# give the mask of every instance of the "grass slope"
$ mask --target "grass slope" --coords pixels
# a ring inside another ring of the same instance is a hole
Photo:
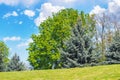
[[[0,80],[120,80],[120,65],[110,65],[106,66],[102,66],[90,67],[80,68],[64,69],[48,70],[37,70],[31,71],[15,72],[1,72],[0,75]]]

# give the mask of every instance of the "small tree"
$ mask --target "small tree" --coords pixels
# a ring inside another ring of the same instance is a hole
[[[9,51],[7,50],[9,50],[7,46],[6,46],[4,42],[0,41],[0,72],[3,71],[5,71],[6,67],[7,64],[6,64],[8,60],[8,55]]]
[[[19,55],[18,57],[16,53],[12,58],[8,64],[7,69],[7,71],[20,71],[25,70],[25,67],[23,63],[21,61],[20,63]]]

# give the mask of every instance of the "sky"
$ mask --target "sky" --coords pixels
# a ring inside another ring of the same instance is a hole
[[[32,42],[31,35],[34,34],[38,34],[38,27],[40,24],[42,22],[47,19],[47,17],[52,15],[52,13],[55,13],[62,9],[69,8],[71,8],[76,9],[80,11],[84,11],[86,13],[95,14],[99,14],[105,12],[109,14],[111,14],[111,13],[120,17],[120,0],[0,0],[0,40],[5,42],[6,44],[9,48],[10,53],[9,54],[9,58],[11,58],[16,52],[20,57],[21,61],[27,63],[28,53],[27,48],[29,43]]]

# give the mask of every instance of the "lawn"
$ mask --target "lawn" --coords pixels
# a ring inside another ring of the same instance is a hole
[[[92,67],[78,68],[64,69],[48,70],[38,70],[30,71],[14,72],[0,72],[0,80],[120,80],[120,65],[108,65],[106,66],[98,66]]]

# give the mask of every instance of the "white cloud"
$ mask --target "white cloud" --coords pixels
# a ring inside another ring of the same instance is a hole
[[[41,1],[42,0],[20,0],[22,5],[23,5],[27,7],[33,6],[34,5]]]
[[[31,17],[35,16],[35,12],[31,10],[25,10],[24,13],[26,15],[29,17]]]
[[[24,22],[20,21],[19,22],[18,24],[22,24]]]
[[[102,8],[98,5],[94,7],[94,9],[89,13],[92,14],[100,14],[105,12],[107,10],[104,8]]]
[[[120,0],[112,0],[114,1],[110,1],[108,4],[108,11],[111,13],[118,13],[119,12],[120,14]]]
[[[27,47],[29,44],[30,43],[34,41],[30,38],[31,39],[26,40],[26,41],[19,44],[16,46],[20,48],[21,47]]]
[[[41,12],[40,11],[39,15],[34,21],[37,26],[39,26],[41,22],[42,22],[48,18],[50,16],[52,16],[52,13],[55,13],[62,9],[64,9],[64,7],[62,6],[54,6],[50,3],[45,3],[41,6],[41,10],[40,8]]]
[[[53,5],[57,5],[57,6],[73,7],[73,5],[75,5],[77,1],[78,2],[79,0],[48,0],[48,2],[52,3]],[[81,1],[81,0],[80,1]]]
[[[22,5],[28,7],[32,6],[38,3],[40,0],[0,0],[0,4],[3,4],[11,6]]]
[[[18,16],[17,12],[15,11],[11,12],[13,13],[8,13],[3,16],[3,18],[6,18],[12,16]]]
[[[114,24],[118,26],[116,27],[120,29],[120,0],[113,0],[109,2],[108,5],[108,14],[106,15],[111,15],[111,19],[112,18],[111,22],[116,23]]]
[[[10,5],[12,6],[19,5],[17,4],[21,1],[19,0],[0,0],[0,4]]]
[[[111,13],[115,15],[119,15],[120,16],[119,12],[120,14],[120,0],[108,0],[108,8],[107,9],[103,8],[102,8],[98,5],[94,7],[94,9],[89,13],[92,14],[99,14],[104,13],[111,14]]]
[[[76,1],[78,0],[48,0],[51,2],[63,3],[68,3],[66,4],[71,3]]]
[[[66,1],[64,2],[68,3],[71,2],[69,3],[74,2],[77,0],[60,0],[62,1]]]
[[[94,9],[91,11],[90,14],[97,14],[97,17],[98,19],[97,20],[98,20],[98,25],[99,23],[102,19],[105,19],[103,17],[106,17],[106,19],[109,19],[106,21],[107,24],[108,22],[112,24],[109,24],[109,27],[111,27],[112,30],[111,31],[114,31],[112,27],[116,26],[116,28],[120,29],[120,0],[108,0],[108,7],[106,9],[105,8],[102,8],[99,6],[95,6]],[[104,13],[104,14],[101,14],[101,13]],[[99,17],[99,18],[98,17]]]
[[[3,41],[18,41],[22,39],[19,37],[14,36],[12,37],[7,37],[3,38]]]

